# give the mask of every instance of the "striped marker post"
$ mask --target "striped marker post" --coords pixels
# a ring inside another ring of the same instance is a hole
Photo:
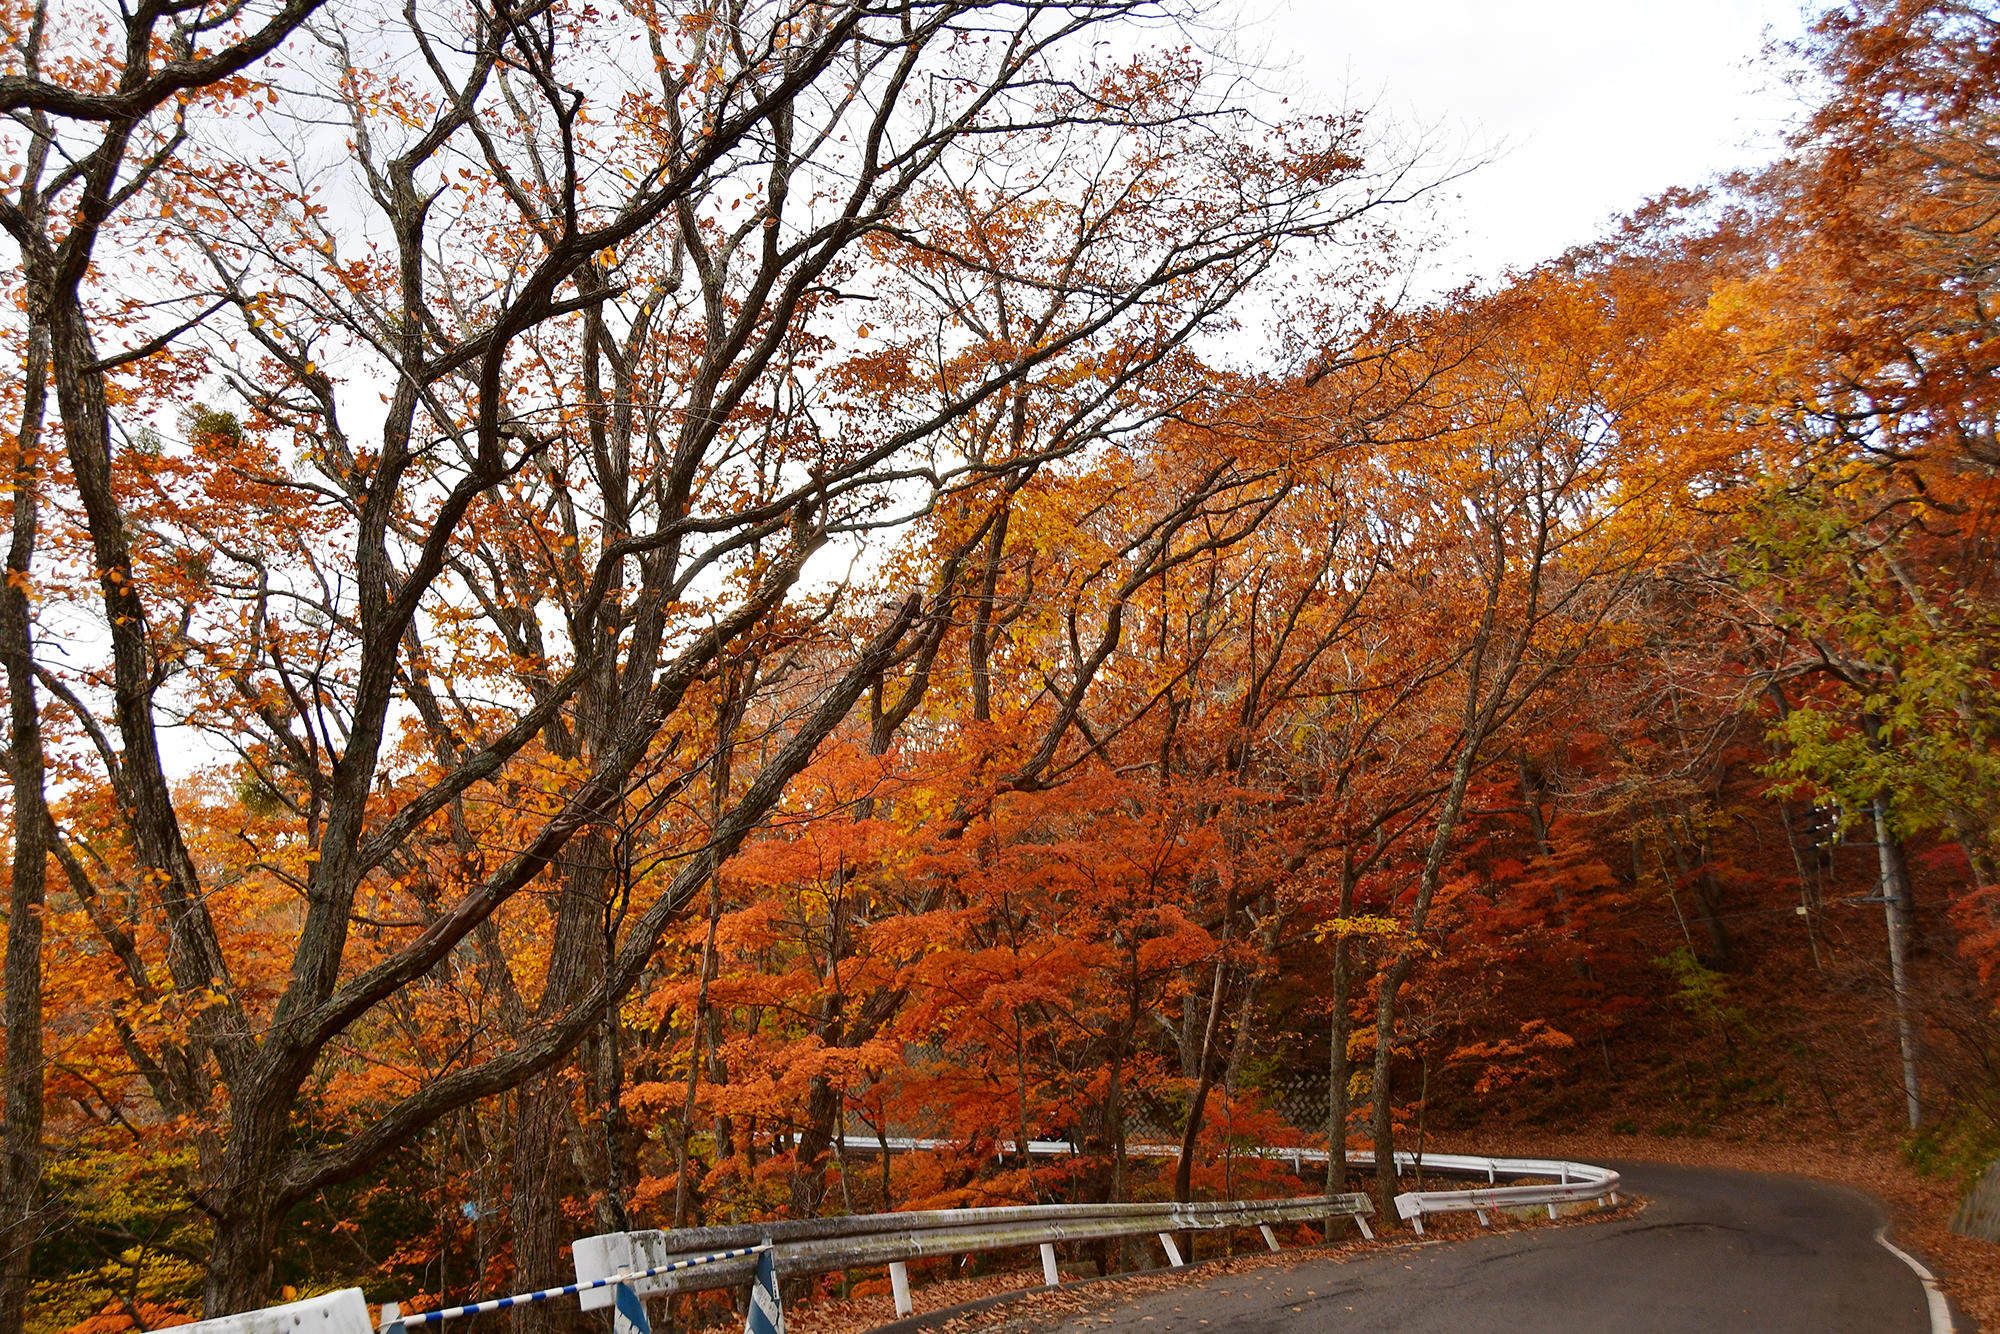
[[[629,1284],[619,1283],[615,1288],[613,1334],[652,1334],[643,1301]]]
[[[750,1292],[749,1310],[745,1334],[784,1334],[785,1327],[780,1288],[767,1244],[758,1261],[755,1280]]]
[[[599,1279],[405,1316],[394,1303],[384,1303],[380,1327],[381,1334],[407,1334],[414,1328],[579,1293],[586,1290],[611,1286],[617,1289],[614,1305],[616,1334],[651,1334],[641,1301],[629,1285],[637,1280],[728,1260],[759,1254],[759,1283],[770,1266],[767,1243],[687,1258],[641,1271],[622,1273]]]

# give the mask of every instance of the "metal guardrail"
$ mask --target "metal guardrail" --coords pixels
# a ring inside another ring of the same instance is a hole
[[[1403,1192],[1395,1200],[1398,1216],[1410,1222],[1422,1236],[1424,1214],[1471,1211],[1485,1227],[1489,1210],[1528,1205],[1549,1205],[1552,1220],[1558,1203],[1596,1199],[1617,1205],[1618,1174],[1606,1168],[1571,1161],[1501,1158],[1467,1155],[1399,1152],[1395,1155],[1398,1171],[1433,1172],[1443,1175],[1485,1175],[1490,1185],[1488,1190]],[[961,1147],[956,1141],[878,1136],[847,1141],[847,1149],[900,1151],[939,1150]],[[1241,1150],[1241,1156],[1288,1162],[1298,1171],[1306,1164],[1325,1164],[1329,1151],[1305,1146],[1270,1146]],[[1177,1158],[1179,1145],[1139,1143],[1127,1145],[1127,1157]],[[1029,1154],[1039,1156],[1069,1155],[1079,1152],[1069,1140],[1030,1140]],[[1511,1187],[1492,1186],[1500,1177],[1554,1176],[1558,1184]],[[1374,1166],[1373,1151],[1349,1151],[1345,1157],[1351,1166]],[[1001,1155],[1015,1153],[1014,1141],[998,1141],[994,1150]]]
[[[626,1299],[626,1292],[640,1281],[751,1257],[749,1261],[754,1267],[756,1257],[770,1249],[769,1242],[713,1252],[678,1255],[641,1271],[622,1270],[565,1285],[403,1316],[397,1303],[385,1303],[381,1309],[382,1334],[406,1334],[407,1329],[567,1296],[577,1296],[584,1307],[610,1305]]]
[[[961,1150],[967,1146],[962,1140],[871,1135],[846,1139],[843,1145],[845,1152],[899,1152]],[[1327,1150],[1307,1147],[1278,1146],[1248,1148],[1235,1151],[1238,1157],[1258,1157],[1284,1161],[1325,1162]],[[1069,1140],[1032,1139],[1027,1143],[1030,1156],[1074,1156],[1084,1151]],[[1127,1143],[1126,1157],[1176,1158],[1181,1150],[1177,1143]],[[1012,1140],[994,1140],[991,1149],[997,1158],[1016,1153],[1016,1142]]]
[[[1352,1217],[1365,1236],[1373,1236],[1365,1219],[1374,1212],[1369,1196],[1357,1194],[1237,1202],[1085,1204],[983,1208],[877,1214],[682,1230],[614,1233],[580,1239],[571,1247],[579,1283],[666,1266],[690,1254],[765,1240],[778,1275],[806,1275],[887,1264],[898,1316],[911,1314],[906,1262],[916,1259],[1030,1247],[1040,1248],[1045,1286],[1057,1287],[1056,1243],[1157,1235],[1172,1268],[1185,1263],[1173,1238],[1178,1232],[1255,1227],[1273,1251],[1279,1247],[1271,1226]],[[672,1272],[629,1284],[641,1296],[736,1286],[751,1281],[755,1262],[726,1260],[695,1271]],[[585,1310],[610,1304],[608,1290],[601,1288],[579,1295]]]
[[[602,1234],[573,1244],[577,1283],[405,1317],[392,1302],[381,1309],[384,1334],[401,1334],[406,1327],[573,1294],[585,1310],[613,1306],[619,1290],[642,1296],[743,1286],[753,1281],[759,1255],[768,1254],[777,1275],[804,1275],[887,1265],[898,1316],[912,1313],[906,1262],[914,1259],[1039,1247],[1045,1286],[1059,1285],[1056,1244],[1155,1235],[1173,1268],[1183,1266],[1175,1233],[1255,1227],[1273,1252],[1280,1248],[1272,1226],[1350,1217],[1367,1238],[1374,1205],[1366,1194],[1350,1194],[1232,1202],[1039,1205],[889,1213],[689,1229]],[[1488,1187],[1454,1191],[1409,1191],[1395,1196],[1396,1212],[1421,1234],[1427,1214],[1470,1211],[1486,1226],[1488,1211],[1546,1204],[1553,1219],[1559,1203],[1590,1200],[1618,1203],[1619,1174],[1607,1168],[1572,1161],[1397,1153],[1397,1170],[1487,1177]],[[348,1289],[299,1302],[178,1327],[175,1334],[374,1334],[361,1290]],[[896,1137],[849,1140],[845,1148],[906,1152],[963,1148],[958,1141]],[[1288,1162],[1296,1169],[1327,1162],[1329,1151],[1300,1145],[1245,1149],[1241,1156]],[[1038,1157],[1079,1153],[1069,1141],[1033,1140],[1027,1150]],[[1178,1145],[1133,1144],[1126,1151],[1133,1157],[1176,1157]],[[1553,1177],[1551,1184],[1500,1186],[1500,1178]],[[1345,1155],[1353,1166],[1373,1166],[1373,1153],[1358,1151]],[[1013,1153],[1013,1142],[998,1142],[996,1152]]]
[[[1500,1177],[1555,1177],[1555,1183],[1452,1191],[1421,1191],[1400,1193],[1395,1200],[1398,1216],[1410,1221],[1421,1236],[1425,1214],[1472,1210],[1482,1226],[1488,1225],[1487,1211],[1516,1207],[1546,1205],[1553,1221],[1559,1203],[1596,1200],[1616,1206],[1621,1178],[1616,1171],[1595,1165],[1563,1160],[1493,1158],[1465,1155],[1424,1155],[1421,1166],[1426,1171],[1457,1175],[1486,1175],[1490,1183]]]
[[[348,1288],[284,1305],[172,1327],[176,1334],[374,1334],[367,1302],[360,1288]]]
[[[1554,1160],[1498,1158],[1468,1155],[1396,1153],[1397,1172],[1432,1172],[1444,1175],[1486,1175],[1489,1190],[1403,1192],[1394,1199],[1399,1217],[1411,1222],[1418,1234],[1423,1235],[1425,1214],[1471,1211],[1485,1227],[1489,1210],[1546,1204],[1553,1220],[1558,1203],[1601,1199],[1617,1205],[1618,1173],[1591,1164]],[[847,1140],[848,1151],[937,1151],[963,1147],[955,1140],[873,1136]],[[1243,1149],[1239,1156],[1289,1162],[1296,1172],[1308,1164],[1325,1164],[1329,1151],[1305,1146],[1271,1146]],[[1181,1150],[1177,1144],[1136,1143],[1127,1146],[1127,1157],[1176,1158]],[[1072,1142],[1061,1140],[1030,1140],[1027,1151],[1033,1156],[1064,1156],[1079,1152]],[[1501,1177],[1546,1176],[1557,1177],[1557,1184],[1507,1187],[1492,1185]],[[1349,1151],[1346,1156],[1350,1165],[1373,1167],[1373,1151]],[[994,1152],[1002,1156],[1016,1152],[1014,1141],[995,1141]]]

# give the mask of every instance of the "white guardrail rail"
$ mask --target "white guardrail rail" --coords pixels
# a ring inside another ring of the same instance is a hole
[[[1179,1204],[1169,1202],[1019,1206],[879,1214],[694,1229],[616,1233],[580,1239],[572,1248],[579,1282],[671,1263],[703,1252],[765,1240],[770,1244],[770,1263],[779,1276],[812,1274],[887,1264],[898,1316],[911,1313],[906,1264],[908,1260],[1038,1246],[1046,1286],[1057,1286],[1056,1243],[1156,1235],[1172,1268],[1184,1263],[1173,1234],[1198,1230],[1257,1228],[1271,1250],[1279,1247],[1272,1227],[1348,1216],[1371,1238],[1366,1218],[1374,1212],[1370,1197],[1358,1193],[1285,1199]],[[726,1262],[695,1272],[674,1272],[631,1284],[641,1296],[739,1285],[751,1281],[755,1261]],[[579,1298],[585,1310],[610,1304],[611,1295],[599,1291]]]
[[[1546,1205],[1551,1221],[1557,1217],[1557,1205],[1568,1202],[1598,1201],[1616,1207],[1621,1176],[1609,1168],[1574,1161],[1500,1158],[1442,1154],[1422,1156],[1421,1170],[1452,1175],[1486,1175],[1490,1184],[1499,1178],[1548,1177],[1556,1179],[1547,1183],[1506,1186],[1491,1184],[1485,1189],[1403,1192],[1394,1198],[1398,1216],[1411,1222],[1419,1235],[1423,1233],[1423,1215],[1433,1213],[1473,1211],[1482,1227],[1488,1225],[1487,1211]],[[1399,1171],[1405,1168],[1404,1155],[1397,1154]],[[1365,1156],[1353,1153],[1350,1162]],[[1413,1155],[1410,1166],[1418,1166]]]
[[[612,1232],[574,1242],[575,1284],[404,1316],[394,1302],[381,1307],[380,1330],[387,1334],[531,1302],[576,1296],[583,1311],[615,1306],[619,1331],[644,1331],[643,1305],[632,1298],[760,1284],[776,1302],[775,1278],[887,1265],[897,1316],[912,1313],[907,1270],[909,1260],[1011,1249],[1039,1248],[1045,1286],[1059,1285],[1056,1244],[1155,1235],[1172,1267],[1184,1265],[1174,1234],[1202,1230],[1256,1228],[1272,1251],[1280,1249],[1272,1227],[1350,1217],[1368,1239],[1374,1203],[1363,1193],[1247,1201],[1066,1204],[901,1212],[661,1231]],[[1620,1177],[1608,1168],[1570,1161],[1397,1153],[1397,1171],[1487,1178],[1484,1189],[1404,1191],[1395,1198],[1397,1214],[1422,1234],[1425,1214],[1471,1211],[1486,1226],[1489,1211],[1545,1205],[1553,1219],[1560,1203],[1596,1200],[1615,1206]],[[176,1334],[374,1334],[366,1301],[356,1288],[263,1310],[176,1327]],[[891,1137],[848,1140],[848,1151],[960,1149],[958,1141]],[[1290,1163],[1295,1170],[1327,1161],[1326,1149],[1284,1146],[1246,1150],[1243,1155]],[[1028,1151],[1040,1157],[1078,1152],[1068,1141],[1035,1140]],[[1178,1145],[1130,1145],[1128,1156],[1176,1157]],[[1346,1159],[1353,1166],[1373,1166],[1373,1153],[1350,1151]],[[1502,1179],[1539,1178],[1531,1185],[1500,1185]],[[1012,1142],[998,1142],[996,1153],[1014,1153]]]
[[[1401,1192],[1395,1199],[1398,1216],[1410,1222],[1422,1236],[1424,1214],[1472,1211],[1484,1227],[1490,1210],[1547,1205],[1552,1220],[1560,1203],[1598,1200],[1616,1206],[1620,1175],[1608,1168],[1572,1161],[1406,1152],[1396,1154],[1398,1176],[1408,1172],[1458,1176],[1486,1176],[1490,1188],[1486,1189]],[[876,1136],[847,1141],[847,1150],[901,1152],[957,1148],[957,1141]],[[1246,1149],[1243,1156],[1288,1162],[1298,1171],[1307,1163],[1324,1165],[1328,1151],[1299,1145]],[[1144,1143],[1127,1146],[1128,1157],[1176,1158],[1180,1151],[1177,1145]],[[1066,1140],[1030,1140],[1029,1153],[1038,1156],[1068,1155],[1078,1151]],[[1552,1183],[1497,1187],[1500,1178],[1549,1177]],[[1375,1159],[1372,1151],[1348,1151],[1349,1165],[1373,1167]],[[1014,1153],[1012,1140],[995,1143],[996,1156]]]

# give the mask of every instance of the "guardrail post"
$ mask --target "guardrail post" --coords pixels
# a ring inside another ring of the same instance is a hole
[[[1158,1238],[1169,1261],[1171,1267],[1175,1268],[1184,1267],[1184,1262],[1173,1236],[1169,1233],[1163,1232],[1158,1234]]]
[[[1549,1220],[1554,1221],[1558,1218],[1557,1206],[1555,1202],[1551,1201],[1547,1206]]]
[[[749,1313],[746,1321],[745,1334],[783,1334],[784,1325],[782,1289],[772,1251],[766,1248],[759,1256],[755,1278],[749,1292]],[[769,1247],[771,1239],[767,1236],[764,1244]]]
[[[653,1334],[643,1303],[632,1286],[625,1284],[619,1284],[614,1287],[614,1311],[613,1328],[614,1334]]]
[[[1273,1232],[1268,1224],[1260,1224],[1259,1229],[1271,1252],[1278,1252],[1281,1248]]]
[[[905,1263],[898,1261],[890,1263],[888,1267],[896,1315],[900,1318],[913,1314],[913,1305],[910,1295],[907,1268]]]
[[[1041,1243],[1040,1249],[1045,1285],[1049,1288],[1059,1287],[1059,1274],[1054,1243]]]
[[[1490,1225],[1486,1212],[1482,1209],[1476,1209],[1474,1211],[1479,1225],[1483,1228],[1489,1227]]]
[[[1354,1218],[1364,1239],[1370,1241],[1374,1240],[1374,1235],[1365,1217],[1355,1213]]]

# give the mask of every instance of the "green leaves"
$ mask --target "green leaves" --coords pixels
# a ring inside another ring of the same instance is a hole
[[[1766,732],[1783,750],[1764,770],[1794,795],[1836,797],[1849,811],[1867,810],[1878,791],[1891,794],[1894,828],[1903,837],[1931,833],[1992,843],[2000,760],[1994,746],[2000,714],[2000,618],[1957,583],[1953,546],[1936,541],[1931,498],[1876,472],[1854,476],[1822,471],[1785,486],[1771,480],[1742,515],[1743,534],[1733,558],[1743,586],[1760,598],[1788,656],[1777,661],[1773,684],[1785,698]]]

